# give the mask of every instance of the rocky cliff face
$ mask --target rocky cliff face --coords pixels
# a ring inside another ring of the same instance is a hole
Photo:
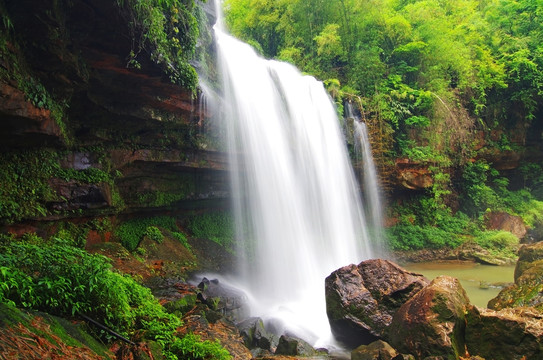
[[[172,83],[162,70],[149,59],[141,57],[137,68],[129,68],[127,59],[135,41],[127,20],[122,16],[115,1],[90,0],[58,1],[25,0],[17,1],[1,1],[5,26],[0,28],[0,178],[2,182],[0,220],[3,224],[42,220],[130,213],[146,210],[172,210],[217,207],[229,196],[225,154],[221,153],[219,139],[208,131],[206,110],[200,106],[199,95]],[[210,46],[209,42],[200,42],[200,48]]]

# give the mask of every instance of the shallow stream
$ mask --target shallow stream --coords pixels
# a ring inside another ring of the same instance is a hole
[[[495,266],[478,264],[470,262],[452,261],[446,262],[433,262],[410,264],[404,264],[403,267],[407,270],[422,274],[431,280],[441,275],[447,275],[459,279],[463,287],[466,291],[470,300],[471,304],[481,307],[486,307],[489,300],[497,296],[503,286],[513,282],[514,265],[508,266]]]

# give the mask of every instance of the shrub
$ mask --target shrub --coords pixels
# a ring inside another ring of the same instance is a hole
[[[150,239],[160,244],[164,241],[164,236],[158,227],[154,226],[148,226],[144,234],[146,236]]]
[[[474,242],[484,248],[488,250],[495,255],[499,255],[511,258],[516,258],[516,253],[517,247],[519,243],[519,239],[514,235],[507,231],[486,231],[482,232],[475,237]]]
[[[228,352],[222,347],[218,341],[212,342],[208,340],[202,342],[199,336],[190,333],[180,339],[175,339],[168,351],[166,356],[168,360],[175,360],[179,359],[188,360],[210,359],[219,360],[228,360],[232,358]]]

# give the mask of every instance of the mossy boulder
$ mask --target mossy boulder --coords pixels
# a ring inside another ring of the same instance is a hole
[[[465,338],[467,347],[470,354],[476,354],[486,359],[503,360],[537,359],[541,359],[543,355],[543,315],[532,309],[519,308],[513,309],[505,309],[498,311],[471,307],[466,316],[466,334]]]
[[[543,242],[530,245],[525,245],[519,251],[519,259],[515,271],[515,283],[501,291],[496,298],[489,301],[488,305],[489,309],[498,310],[511,307],[533,307],[543,312]]]
[[[337,338],[353,347],[373,342],[384,335],[386,329],[391,322],[394,314],[408,299],[428,284],[428,280],[420,274],[412,273],[387,260],[375,259],[365,261],[357,265],[351,264],[335,271],[325,279],[326,304],[327,312],[332,331]]]
[[[465,321],[465,312],[469,305],[469,300],[459,281],[449,276],[440,276],[432,281],[429,285],[417,293],[398,310],[394,316],[388,332],[388,342],[400,352],[412,354],[421,359],[432,356],[442,357],[446,359],[457,359],[466,354],[464,341]]]

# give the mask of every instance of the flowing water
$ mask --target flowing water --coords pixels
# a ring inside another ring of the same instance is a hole
[[[384,241],[383,226],[383,213],[381,197],[381,192],[378,181],[377,172],[373,158],[367,127],[365,123],[357,116],[356,116],[351,104],[347,103],[345,108],[347,118],[352,119],[353,123],[355,146],[356,158],[360,158],[362,162],[361,172],[360,177],[363,181],[364,187],[365,210],[368,215],[368,222],[370,226],[372,238],[379,239],[379,242]]]
[[[318,346],[331,341],[330,330],[325,310],[324,279],[335,269],[353,263],[357,263],[374,256],[366,230],[364,210],[334,106],[322,84],[312,77],[304,76],[294,67],[286,63],[266,60],[258,56],[251,47],[226,34],[222,29],[219,20],[215,28],[220,69],[222,75],[225,106],[222,112],[229,129],[230,163],[238,233],[245,259],[241,265],[240,279],[253,298],[253,315],[275,320],[276,326],[282,326]]]

